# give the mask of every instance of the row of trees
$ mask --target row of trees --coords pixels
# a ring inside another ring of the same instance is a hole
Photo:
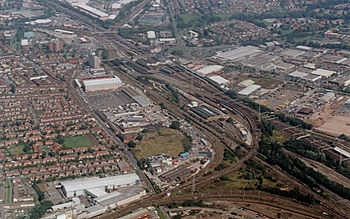
[[[284,147],[288,150],[307,158],[314,160],[323,164],[331,168],[348,178],[350,178],[350,168],[344,161],[340,166],[337,160],[329,154],[327,153],[322,152],[315,148],[314,146],[307,142],[302,140],[290,139],[292,140],[289,140],[284,143]]]
[[[320,184],[321,185],[326,188],[344,198],[350,200],[350,189],[345,187],[338,183],[330,180],[324,175],[318,172],[307,166],[300,160],[287,155],[283,150],[281,145],[275,142],[268,142],[263,139],[260,143],[259,152],[266,156],[266,160],[269,164],[274,165],[278,165],[284,171],[301,181],[307,185],[312,189],[321,190]]]
[[[52,207],[53,203],[51,201],[45,200],[35,205],[35,207],[30,210],[29,213],[29,218],[32,219],[38,219],[42,217],[47,211],[48,210]]]

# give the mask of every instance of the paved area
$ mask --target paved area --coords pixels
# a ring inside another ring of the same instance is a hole
[[[86,98],[89,103],[96,108],[96,109],[101,110],[109,108],[115,108],[119,106],[134,103],[134,102],[130,97],[126,95],[124,91],[120,90],[122,91],[115,91],[99,92],[86,94]]]

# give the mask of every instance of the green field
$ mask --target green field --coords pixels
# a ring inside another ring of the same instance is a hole
[[[43,113],[43,110],[34,110],[34,112],[37,116],[38,115]]]
[[[284,134],[277,130],[275,130],[274,129],[273,134],[269,139],[273,142],[275,142],[275,141],[281,144],[282,144],[286,141],[290,139]]]
[[[281,182],[277,181],[274,182],[269,179],[265,178],[262,174],[251,173],[251,170],[242,169],[239,172],[232,174],[227,175],[225,180],[217,180],[208,184],[198,187],[198,191],[202,192],[207,191],[215,191],[219,189],[228,190],[235,190],[239,189],[250,188],[257,189],[256,186],[259,182],[257,178],[259,175],[263,178],[263,182],[262,187],[268,188],[269,187],[281,188],[283,185]]]
[[[172,129],[163,129],[148,133],[144,136],[144,140],[136,144],[135,152],[137,159],[146,158],[153,155],[157,155],[162,153],[166,153],[174,157],[177,157],[179,153],[184,151],[183,145],[183,141],[184,137],[180,131]]]
[[[82,147],[91,146],[92,144],[88,138],[87,136],[74,136],[70,137],[64,138],[64,144],[65,148],[75,148]]]
[[[9,153],[13,156],[15,156],[19,155],[24,154],[23,147],[24,149],[24,145],[17,145],[19,146],[15,146],[9,149],[8,148]]]
[[[5,182],[5,191],[4,198],[3,202],[6,204],[8,204],[12,203],[13,189],[13,185],[12,180],[8,179],[6,179]]]

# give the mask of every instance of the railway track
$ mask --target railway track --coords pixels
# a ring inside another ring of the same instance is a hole
[[[149,197],[141,201],[133,203],[127,206],[121,208],[113,212],[99,217],[100,218],[118,218],[126,214],[124,212],[131,212],[140,208],[144,208],[153,205],[157,206],[162,205],[173,203],[180,203],[187,200],[201,201],[220,200],[226,200],[235,203],[242,203],[257,204],[262,205],[267,207],[271,207],[275,208],[301,216],[305,218],[324,218],[320,214],[315,212],[315,209],[311,209],[303,203],[299,202],[295,202],[295,200],[278,196],[263,192],[244,192],[238,191],[234,192],[230,191],[224,191],[222,192],[208,193],[179,195],[175,196],[166,197],[166,196]],[[322,212],[322,208],[316,209]],[[342,218],[341,216],[336,218]]]
[[[232,165],[220,171],[214,173],[214,175],[208,176],[196,177],[195,184],[197,185],[205,183],[225,175],[230,172],[235,171],[242,167],[245,161],[253,157],[258,149],[258,144],[261,133],[255,132],[251,134],[254,136],[252,148],[250,150],[245,156],[245,157],[238,161]],[[216,137],[223,145],[228,145],[231,141],[215,131],[214,129],[204,124],[198,119],[185,111],[181,111],[181,113],[177,110],[173,111],[180,117],[181,116],[190,119],[195,125],[204,129],[212,135]],[[178,106],[170,102],[160,95],[152,90],[148,90],[147,93],[151,95],[156,102],[163,102],[167,108],[171,111],[173,109],[177,109]],[[181,185],[175,189],[171,190],[172,192],[176,191],[189,189],[194,181],[189,180]],[[221,163],[223,151],[223,149],[221,146],[215,148],[216,154],[220,154],[220,159],[214,160],[217,164]],[[257,128],[257,121],[252,117],[245,117],[252,126]],[[130,81],[137,83],[134,77],[132,77],[125,73],[121,73],[126,77],[128,77]],[[144,90],[147,87],[143,87]]]

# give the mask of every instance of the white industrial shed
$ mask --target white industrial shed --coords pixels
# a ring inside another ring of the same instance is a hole
[[[250,46],[246,46],[235,48],[237,49],[230,50],[226,52],[220,53],[216,55],[217,58],[222,59],[228,61],[240,61],[246,58],[254,56],[262,52],[258,47],[252,46],[248,45]]]
[[[77,7],[90,13],[101,18],[105,18],[109,16],[108,14],[99,10],[95,8],[93,8],[87,5],[83,4],[79,4],[78,6],[77,4]]]
[[[85,87],[85,91],[88,92],[100,91],[105,90],[109,90],[118,89],[122,87],[122,81],[117,77],[113,78],[107,78],[97,79],[83,80],[83,83]]]
[[[229,84],[230,81],[220,76],[216,75],[212,76],[209,77],[209,78],[220,85],[225,85]]]
[[[316,70],[311,72],[311,74],[317,75],[327,78],[331,77],[331,76],[337,72],[323,69],[318,69]]]
[[[238,94],[242,95],[247,96],[259,89],[262,87],[260,85],[256,85],[254,84],[252,85],[251,85],[238,92]]]
[[[205,75],[215,73],[221,71],[224,67],[220,65],[208,65],[210,66],[206,66],[197,70],[198,74],[203,75]]]
[[[132,173],[134,174],[129,174],[113,176],[109,177],[101,178],[95,177],[91,178],[79,179],[68,181],[62,181],[61,183],[63,191],[67,198],[82,195],[86,193],[86,191],[96,191],[96,189],[101,189],[101,190],[117,188],[123,187],[127,186],[138,185],[140,180],[138,176],[139,175]]]

